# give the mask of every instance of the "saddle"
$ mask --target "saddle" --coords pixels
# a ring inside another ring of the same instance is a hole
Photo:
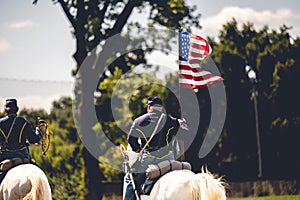
[[[15,157],[17,158],[6,159],[0,163],[0,171],[2,172],[6,172],[12,168],[22,164],[26,164],[30,163],[30,160],[26,158],[21,159],[23,158]]]

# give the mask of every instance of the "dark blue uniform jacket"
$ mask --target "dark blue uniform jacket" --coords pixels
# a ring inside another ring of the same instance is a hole
[[[0,140],[1,152],[13,152],[25,149],[26,147],[26,141],[27,141],[31,143],[35,143],[39,141],[40,139],[38,132],[35,132],[31,124],[27,120],[22,117],[21,117],[14,115],[9,115],[0,119]],[[11,134],[8,136],[10,130],[14,119],[16,119],[11,131]]]
[[[134,151],[138,151],[143,148],[146,143],[150,137],[156,125],[159,118],[162,113],[156,110],[150,110],[149,112],[135,119],[133,124],[128,135],[128,141],[130,145]],[[148,146],[146,147],[145,152],[149,152],[156,151],[161,148],[165,153],[161,152],[161,154],[165,154],[172,149],[172,144],[171,146],[172,141],[176,135],[180,127],[180,125],[177,119],[166,115],[161,122],[159,127],[155,135]],[[184,130],[187,131],[189,130]]]

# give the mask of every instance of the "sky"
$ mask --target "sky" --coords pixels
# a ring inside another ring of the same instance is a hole
[[[18,98],[19,107],[34,108],[43,108],[49,111],[52,101],[62,96],[72,96],[73,86],[73,78],[70,71],[74,69],[75,63],[72,56],[75,51],[75,40],[71,33],[72,29],[59,4],[53,4],[51,0],[39,0],[37,6],[32,5],[32,0],[1,0],[0,5],[0,107],[2,110],[5,98]],[[274,0],[253,0],[249,1],[243,0],[186,0],[187,4],[197,6],[197,12],[201,13],[200,23],[203,28],[198,30],[193,30],[197,34],[204,36],[217,37],[222,25],[234,17],[240,24],[248,22],[252,22],[257,30],[266,25],[271,29],[279,29],[283,24],[294,27],[290,32],[293,37],[300,36],[300,1],[296,0],[288,0],[284,1]],[[159,58],[163,61],[167,65],[176,63],[169,57]],[[158,52],[149,57],[151,63],[157,63]],[[130,18],[137,18],[136,14]]]

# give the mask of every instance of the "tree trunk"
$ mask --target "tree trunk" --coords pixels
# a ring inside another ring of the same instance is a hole
[[[85,199],[98,200],[102,199],[103,194],[102,187],[102,180],[104,180],[104,177],[100,169],[98,164],[98,160],[92,156],[88,150],[84,147],[82,151],[83,159],[84,159],[85,171],[85,183],[87,191],[88,191],[86,195],[85,194]]]
[[[97,122],[96,118],[91,117],[91,115],[95,115],[95,109],[93,100],[93,96],[96,86],[93,82],[95,75],[95,73],[90,64],[93,62],[88,62],[87,64],[83,64],[82,69],[80,69],[80,82],[81,93],[80,104],[78,110],[79,111],[78,116],[80,127],[80,132],[81,138],[85,146],[82,152],[85,168],[85,185],[88,191],[84,199],[92,199],[90,200],[102,199],[103,192],[101,189],[101,182],[105,179],[103,174],[100,169],[98,159],[100,152],[95,133],[92,128]],[[92,57],[91,60],[95,60]]]

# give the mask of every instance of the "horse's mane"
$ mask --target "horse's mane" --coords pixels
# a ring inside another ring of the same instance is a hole
[[[207,169],[208,168],[202,168],[200,173],[196,174],[195,178],[191,180],[191,187],[193,198],[193,200],[226,200],[226,195],[225,184],[222,180],[222,176],[221,178],[215,178],[213,174],[210,173]]]

